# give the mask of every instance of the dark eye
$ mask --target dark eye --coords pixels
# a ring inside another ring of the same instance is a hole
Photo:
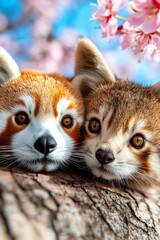
[[[15,115],[15,120],[16,124],[21,125],[28,124],[29,122],[29,118],[27,113],[25,112],[20,112]]]
[[[88,129],[91,133],[95,133],[95,134],[99,133],[101,129],[101,125],[99,119],[94,118],[89,121]]]
[[[73,126],[74,122],[72,117],[68,115],[67,115],[63,117],[61,122],[62,126],[69,129],[70,128]]]
[[[142,134],[136,134],[131,138],[130,143],[133,147],[137,149],[141,149],[145,144],[145,139]]]

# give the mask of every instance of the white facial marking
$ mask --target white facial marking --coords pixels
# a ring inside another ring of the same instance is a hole
[[[71,101],[65,98],[60,99],[59,103],[57,105],[58,117],[56,117],[50,112],[48,116],[43,117],[41,108],[38,115],[34,117],[34,111],[36,107],[35,101],[32,97],[27,95],[24,95],[19,98],[25,102],[25,107],[24,104],[17,104],[11,109],[10,113],[2,112],[0,114],[2,117],[0,120],[2,131],[4,129],[9,115],[13,118],[17,112],[23,111],[27,113],[30,121],[28,125],[24,127],[25,128],[12,136],[11,149],[12,155],[16,160],[19,164],[19,166],[24,166],[33,171],[39,171],[42,169],[49,171],[55,170],[58,166],[63,165],[69,158],[74,148],[74,140],[66,133],[61,125],[61,121],[64,115],[71,115],[74,120],[74,125],[78,122],[82,125],[82,116],[80,116],[75,109],[67,109],[71,102]],[[55,149],[46,156],[42,153],[36,149],[34,145],[37,139],[44,135],[48,135],[54,139],[57,145]],[[49,108],[52,109],[52,107]]]
[[[104,116],[106,112],[107,109],[106,109],[105,105],[101,105],[99,108],[99,112],[101,116]]]
[[[84,117],[80,116],[79,115],[76,110],[77,109],[68,109],[69,105],[71,104],[71,100],[68,99],[64,97],[62,98],[61,98],[57,105],[57,110],[59,119],[61,119],[62,116],[66,115],[70,115],[72,116],[74,120],[78,121],[81,126],[83,122],[83,118]]]
[[[43,163],[38,163],[38,162],[35,164],[31,164],[27,163],[29,164],[25,166],[27,167],[28,165],[28,169],[34,172],[37,172],[43,170],[47,171],[47,172],[56,170],[59,166],[59,164],[53,162],[51,163],[47,163],[46,165]]]
[[[119,130],[119,132],[115,134],[117,135],[111,137],[109,140],[105,138],[105,132],[102,133],[102,139],[105,140],[102,144],[101,140],[96,146],[92,144],[92,148],[89,149],[92,153],[92,158],[88,158],[87,156],[86,161],[88,165],[96,176],[101,177],[107,179],[121,179],[125,177],[129,177],[130,175],[131,174],[137,170],[137,166],[138,162],[134,156],[130,151],[128,148],[127,142],[128,142],[127,134],[123,134],[123,130]],[[113,153],[115,159],[114,161],[103,166],[104,170],[101,169],[101,163],[99,163],[95,156],[95,154],[98,149],[109,150]],[[95,141],[95,138],[90,141]],[[91,146],[90,144],[87,145]]]
[[[131,139],[135,134],[140,133],[145,136],[147,140],[144,147],[143,146],[143,151],[147,150],[150,145],[151,140],[154,134],[150,131],[145,129],[146,125],[146,121],[142,120],[137,123],[135,118],[132,118],[129,123],[127,131],[124,133],[122,129],[118,130],[118,132],[112,134],[112,126],[110,127],[111,129],[107,129],[107,122],[111,116],[113,111],[109,111],[109,117],[107,116],[102,123],[101,132],[97,137],[97,135],[93,138],[86,139],[87,154],[85,158],[87,164],[90,168],[94,175],[98,177],[102,177],[102,178],[111,180],[116,179],[120,179],[132,177],[133,174],[137,172],[140,165],[140,163],[132,151],[140,151],[142,150],[131,149],[130,143],[129,143]],[[109,150],[113,153],[115,160],[102,166],[102,164],[97,160],[96,156],[96,152],[98,149]],[[156,169],[158,162],[158,154],[159,153],[155,153],[153,158],[152,169]],[[98,110],[100,110],[101,114],[104,113],[104,109],[102,108]],[[156,152],[156,148],[155,151]]]
[[[7,123],[8,118],[10,115],[10,113],[6,111],[1,110],[0,113],[0,132],[3,132],[5,130]]]
[[[14,154],[17,158],[19,157],[25,159],[28,161],[36,159],[42,159],[44,156],[44,154],[35,149],[34,146],[35,141],[40,137],[46,134],[52,136],[55,140],[57,144],[57,146],[55,150],[47,155],[47,158],[54,162],[61,163],[61,162],[65,162],[69,157],[70,156],[73,149],[73,144],[74,146],[73,140],[65,133],[63,129],[60,125],[59,122],[54,119],[46,119],[42,120],[41,117],[32,120],[32,122],[22,131],[13,136],[12,143],[12,147],[14,150],[15,154]]]
[[[139,132],[145,136],[147,136],[147,139],[152,139],[153,135],[153,132],[145,129],[146,125],[146,124],[145,120],[143,120],[139,121],[136,125],[135,130],[134,128],[134,133],[138,133],[136,132],[140,133]]]
[[[60,99],[57,105],[57,107],[58,115],[62,115],[64,112],[65,111],[66,111],[69,106],[71,102],[71,101],[64,97]]]
[[[34,112],[35,106],[35,101],[31,96],[27,95],[22,95],[19,99],[23,101],[25,104],[26,105],[16,104],[16,105],[12,107],[11,112],[13,114],[17,113],[15,112],[25,111],[29,114],[30,112],[31,116]]]

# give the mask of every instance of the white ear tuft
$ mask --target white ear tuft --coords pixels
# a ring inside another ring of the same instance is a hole
[[[10,79],[16,78],[20,76],[20,71],[15,61],[14,60],[4,48],[0,46],[0,83],[3,83]]]
[[[88,94],[90,91],[95,90],[98,86],[102,84],[111,83],[116,81],[114,76],[110,69],[106,63],[102,55],[93,43],[89,40],[85,38],[84,38],[79,41],[76,51],[75,68],[75,76],[73,80],[73,84],[81,91],[84,96]]]

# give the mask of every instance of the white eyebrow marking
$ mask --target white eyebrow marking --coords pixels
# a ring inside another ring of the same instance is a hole
[[[58,117],[62,117],[65,113],[66,116],[67,114],[72,116],[74,119],[78,121],[80,125],[83,123],[83,117],[79,115],[76,109],[75,108],[69,109],[68,108],[71,103],[71,100],[68,99],[64,97],[60,99],[57,105],[57,107]]]
[[[58,115],[62,114],[61,115],[65,112],[63,111],[66,111],[68,107],[71,102],[70,100],[64,97],[60,99],[57,105],[57,109]]]
[[[99,114],[100,112],[101,116],[104,116],[106,112],[106,108],[105,105],[100,105],[99,110]]]
[[[23,104],[17,104],[12,108],[11,112],[14,113],[18,111],[22,111],[22,110],[26,111],[26,110],[31,113],[33,113],[35,108],[35,103],[34,99],[30,96],[25,94],[25,95],[20,96],[19,100],[22,100],[24,102],[24,106]]]
[[[101,117],[101,118],[105,123],[105,127],[106,125],[108,129],[108,125],[111,118],[113,114],[114,110],[112,108],[108,109],[107,109],[105,105],[101,105],[99,108],[99,113]]]

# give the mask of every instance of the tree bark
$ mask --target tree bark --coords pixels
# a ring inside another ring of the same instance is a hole
[[[0,239],[3,240],[68,240],[126,240],[160,240],[160,203],[145,197],[141,194],[132,190],[116,188],[90,179],[80,173],[70,173],[58,172],[45,174],[41,173],[28,173],[15,170],[6,170],[0,170]]]

